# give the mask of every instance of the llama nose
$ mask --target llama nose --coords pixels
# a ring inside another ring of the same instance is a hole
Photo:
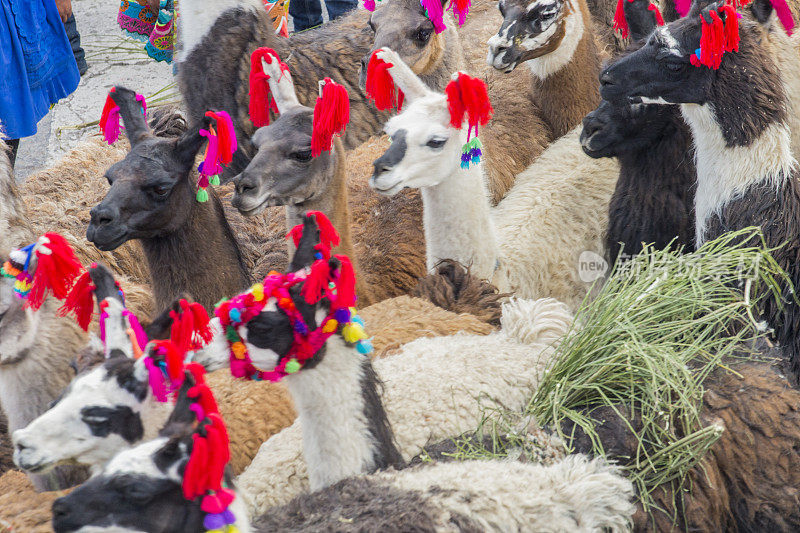
[[[90,220],[91,224],[99,226],[112,223],[118,217],[118,209],[100,204],[91,209],[90,214]]]
[[[52,512],[54,521],[58,521],[66,519],[70,513],[70,507],[63,497],[56,499],[53,503],[52,508]]]
[[[254,192],[257,186],[255,176],[242,174],[239,178],[238,176],[235,181],[235,189],[237,194],[240,195],[250,194],[250,193]]]
[[[608,69],[601,74],[600,79],[601,86],[609,86],[614,84],[614,82],[613,78],[610,73]]]

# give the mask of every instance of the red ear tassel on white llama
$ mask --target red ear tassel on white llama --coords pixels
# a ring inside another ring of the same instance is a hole
[[[398,87],[396,87],[393,79],[389,71],[393,64],[385,61],[378,55],[381,49],[373,51],[367,69],[367,74],[365,86],[365,90],[368,97],[374,101],[375,105],[378,110],[384,110],[392,108],[396,108],[398,112],[401,111],[404,98],[404,92]]]
[[[112,87],[106,100],[99,123],[99,127],[106,142],[110,145],[114,143],[118,140],[121,128],[119,108],[110,95],[115,92],[116,88]],[[146,116],[147,106],[144,96],[140,94],[136,94],[136,100],[140,102],[142,106],[142,111]]]
[[[203,160],[198,167],[199,177],[198,181],[197,202],[208,202],[208,195],[207,188],[211,185],[220,185],[219,174],[223,172],[223,167],[228,165],[232,162],[232,158],[238,147],[237,139],[231,118],[226,112],[222,111],[215,112],[209,111],[204,115],[212,120],[207,129],[201,129],[198,134],[207,138],[208,142]]]
[[[485,126],[494,112],[490,102],[486,85],[483,80],[459,72],[454,75],[452,80],[445,89],[450,117],[450,124],[453,128],[461,129],[466,115],[468,126],[467,142],[462,146],[461,168],[465,169],[469,168],[470,163],[476,164],[481,161],[482,151],[482,145],[478,137],[478,126]],[[470,139],[474,128],[474,138]]]
[[[312,157],[317,157],[324,151],[331,151],[333,136],[342,134],[350,120],[350,112],[349,95],[343,86],[326,77],[320,84],[320,95],[316,101],[313,117],[313,126],[311,146]]]
[[[249,97],[249,112],[250,118],[256,128],[269,125],[270,121],[269,111],[279,113],[274,97],[271,93],[268,81],[270,76],[264,72],[262,60],[269,64],[273,61],[278,61],[281,72],[289,72],[289,67],[281,61],[279,55],[273,49],[262,47],[255,50],[251,56],[250,84]]]

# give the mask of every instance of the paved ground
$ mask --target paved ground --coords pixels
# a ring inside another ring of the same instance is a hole
[[[164,63],[158,63],[149,58],[143,50],[144,44],[124,36],[115,21],[120,2],[113,0],[71,0],[89,67],[78,88],[71,96],[59,102],[45,118],[40,122],[37,135],[22,140],[15,170],[19,180],[23,179],[33,172],[50,165],[88,136],[98,132],[96,122],[99,118],[109,88],[116,84],[124,85],[145,95],[149,102],[160,97],[177,99],[177,92],[173,85],[172,66]]]

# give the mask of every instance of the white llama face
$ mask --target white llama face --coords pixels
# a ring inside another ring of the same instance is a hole
[[[437,93],[430,93],[424,97],[411,101],[401,114],[392,118],[384,128],[387,134],[392,137],[392,144],[385,154],[374,162],[374,172],[369,185],[380,194],[389,195],[395,194],[404,188],[415,188],[430,187],[438,185],[452,174],[454,169],[460,166],[461,147],[466,141],[466,131],[457,130],[449,126],[450,119],[445,96]]]

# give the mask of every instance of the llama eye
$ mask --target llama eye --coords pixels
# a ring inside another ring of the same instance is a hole
[[[444,145],[446,143],[446,139],[430,139],[426,144],[427,147],[434,149],[441,149]]]
[[[294,152],[290,154],[291,158],[299,162],[307,162],[312,159],[312,155],[311,150],[304,150],[302,151]]]
[[[672,62],[667,62],[665,66],[669,70],[673,72],[680,72],[685,67],[685,63],[680,62],[674,62],[670,61]]]
[[[428,41],[432,33],[432,29],[426,28],[424,29],[419,29],[416,34],[415,39],[420,42],[424,43]]]
[[[167,186],[163,185],[155,185],[150,188],[152,193],[156,196],[160,198],[166,197],[169,192],[170,192],[171,188]]]

